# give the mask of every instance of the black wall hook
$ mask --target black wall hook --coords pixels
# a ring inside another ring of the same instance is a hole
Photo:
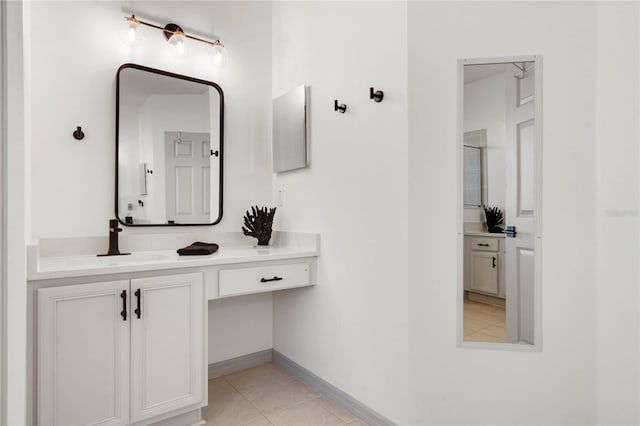
[[[376,102],[378,103],[382,101],[384,96],[384,92],[380,90],[378,90],[374,92],[374,88],[372,87],[370,87],[370,91],[369,95],[370,99],[372,99]]]
[[[85,135],[82,131],[82,130],[81,126],[77,126],[77,129],[73,132],[73,136],[76,140],[80,140],[84,139]]]
[[[347,109],[347,106],[344,104],[338,104],[338,100],[334,100],[334,111],[338,111],[341,113],[345,113]]]

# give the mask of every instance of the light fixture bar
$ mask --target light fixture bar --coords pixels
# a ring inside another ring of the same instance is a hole
[[[126,21],[147,26],[163,31],[165,34],[168,33],[172,35],[179,35],[194,40],[215,46],[219,46],[224,47],[224,44],[219,40],[211,41],[204,39],[185,33],[178,25],[174,24],[168,24],[167,26],[163,27],[141,20],[135,17],[135,14],[130,16],[125,16]],[[178,29],[174,30],[166,28],[170,25],[174,25]]]

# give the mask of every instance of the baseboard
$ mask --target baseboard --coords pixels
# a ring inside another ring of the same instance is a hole
[[[287,372],[292,376],[304,383],[323,396],[339,405],[353,414],[369,425],[374,426],[392,426],[394,423],[336,387],[314,374],[277,351],[273,349],[272,359],[275,364]]]
[[[135,423],[135,425],[163,426],[201,426],[207,424],[201,417],[201,409],[197,408],[183,413],[178,415],[172,416],[172,414],[169,414],[170,417],[162,419],[156,422],[152,422],[144,421],[139,423]]]
[[[272,361],[272,357],[273,349],[268,349],[262,351],[215,363],[208,365],[208,378],[210,379],[260,365],[267,363]]]
[[[474,292],[468,291],[467,296],[468,300],[475,301],[481,303],[489,304],[498,306],[506,309],[506,301],[504,298],[492,296]]]

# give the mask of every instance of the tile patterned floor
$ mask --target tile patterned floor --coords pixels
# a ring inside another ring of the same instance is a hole
[[[203,419],[207,421],[207,426],[288,426],[336,425],[365,426],[367,425],[347,411],[322,396],[286,373],[272,363],[263,365],[209,380],[209,405],[203,409]]]
[[[505,309],[504,308],[488,304],[481,303],[469,300],[464,300],[464,341],[470,341],[506,343]]]

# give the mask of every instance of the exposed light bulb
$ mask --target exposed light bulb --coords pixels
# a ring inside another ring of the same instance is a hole
[[[180,31],[176,31],[168,40],[169,43],[173,48],[174,55],[179,58],[185,56],[186,50],[184,42],[185,38],[184,34]]]
[[[130,17],[125,17],[124,27],[121,33],[121,39],[123,43],[130,47],[136,47],[140,45],[144,39],[144,33],[142,29],[138,20],[133,15]]]
[[[225,67],[228,61],[228,55],[227,51],[222,43],[219,40],[213,43],[213,57],[214,67],[221,68]]]
[[[185,52],[184,43],[184,41],[183,40],[179,40],[176,42],[176,46],[178,53],[179,56],[183,56]]]
[[[137,36],[136,38],[137,33],[135,25],[133,23],[131,24],[130,24],[128,32],[128,40],[130,44],[134,44],[136,40]]]

